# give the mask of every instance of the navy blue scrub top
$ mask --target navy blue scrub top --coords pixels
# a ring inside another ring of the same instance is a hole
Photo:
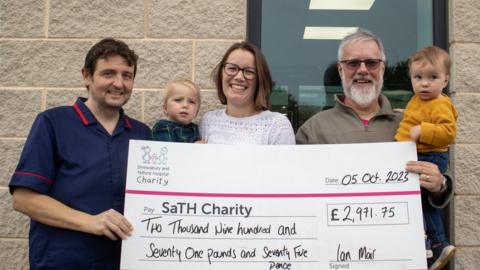
[[[11,193],[15,187],[25,187],[49,196],[72,208],[94,215],[112,208],[123,214],[129,139],[148,140],[152,137],[150,130],[145,124],[128,117],[121,110],[119,121],[112,135],[107,132],[84,104],[85,99],[79,98],[73,106],[59,107],[47,110],[39,114],[34,122],[26,142],[16,170],[9,184]],[[121,241],[113,241],[104,236],[97,236],[75,231],[48,226],[32,220],[30,228],[29,247],[30,269],[119,269]]]

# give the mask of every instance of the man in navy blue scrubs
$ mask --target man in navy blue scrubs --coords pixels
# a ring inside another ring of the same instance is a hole
[[[129,236],[133,227],[123,215],[128,149],[129,139],[150,139],[150,129],[144,124],[125,115],[122,106],[126,104],[132,92],[138,57],[124,42],[112,39],[104,39],[93,46],[87,54],[82,72],[84,83],[88,92],[88,99],[79,98],[73,106],[58,107],[44,111],[37,116],[26,142],[18,165],[9,185],[13,198],[13,208],[31,217],[29,241],[29,253],[30,269],[119,269],[121,241]]]

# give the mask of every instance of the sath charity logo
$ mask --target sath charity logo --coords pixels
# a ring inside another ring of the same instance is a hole
[[[157,148],[155,148],[149,145],[144,145],[140,147],[141,159],[141,164],[137,164],[137,176],[136,181],[140,184],[149,184],[165,186],[168,185],[169,179],[169,172],[170,168],[168,165],[168,147],[164,146]]]
[[[142,158],[143,164],[148,165],[167,165],[168,159],[167,155],[168,153],[168,148],[166,147],[161,147],[157,153],[156,151],[152,152],[151,146],[142,146],[141,148],[143,153]]]

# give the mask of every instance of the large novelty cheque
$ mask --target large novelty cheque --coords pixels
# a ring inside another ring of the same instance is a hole
[[[404,170],[407,161],[416,159],[415,144],[411,142],[331,145],[269,146],[239,146],[130,141],[125,206],[125,215],[134,227],[133,235],[123,242],[122,250],[121,269],[361,269],[427,269],[424,244],[420,194],[418,176]]]

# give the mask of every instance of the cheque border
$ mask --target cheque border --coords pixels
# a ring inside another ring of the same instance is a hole
[[[362,192],[340,193],[286,193],[282,194],[260,193],[213,193],[191,192],[181,192],[161,191],[139,190],[127,189],[125,194],[152,195],[170,196],[203,197],[218,197],[241,198],[306,198],[329,197],[355,197],[378,196],[393,196],[416,195],[420,194],[420,190],[408,191],[401,191],[379,192]]]

